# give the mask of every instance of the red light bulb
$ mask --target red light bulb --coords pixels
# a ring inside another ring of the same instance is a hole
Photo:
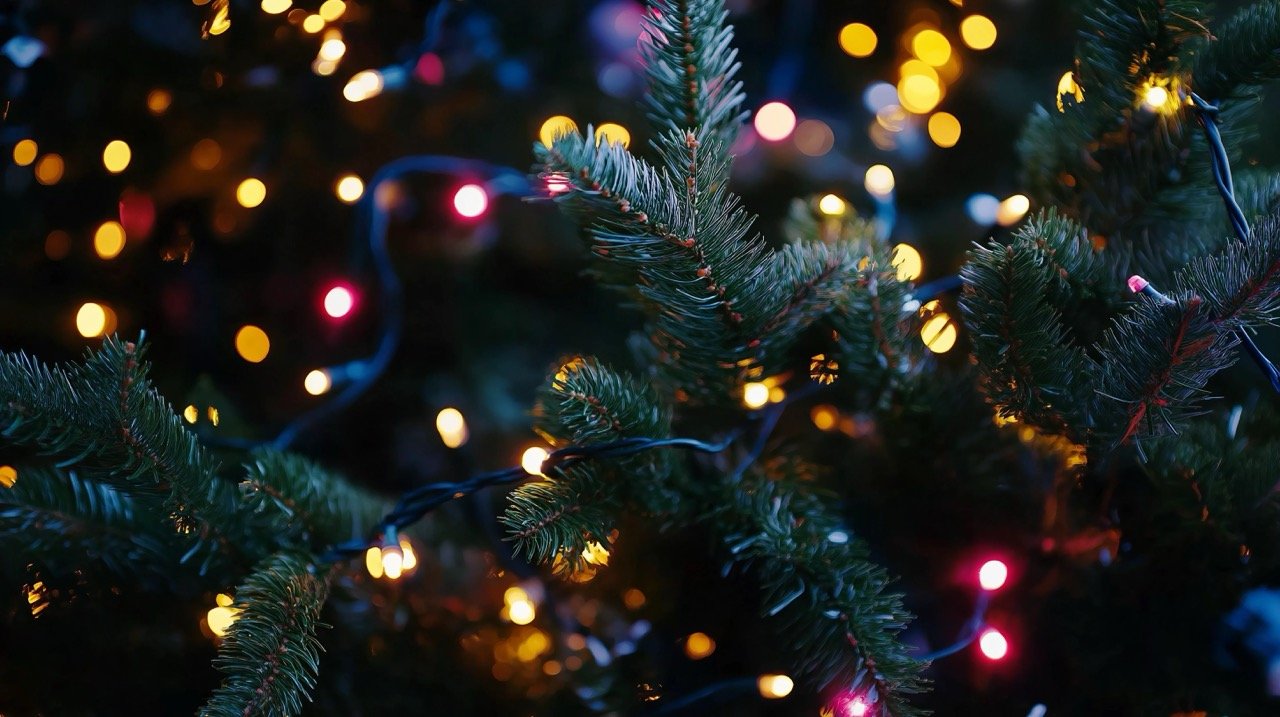
[[[1003,659],[1008,654],[1009,646],[1008,642],[1004,635],[999,631],[993,628],[989,628],[982,633],[979,639],[979,647],[984,656],[989,660],[996,661]]]
[[[1008,566],[1002,561],[993,559],[986,562],[981,566],[978,575],[980,585],[983,590],[992,591],[998,590],[1006,584],[1008,576]]]
[[[475,218],[480,216],[486,211],[488,203],[488,197],[484,188],[476,184],[465,184],[456,191],[453,199],[454,209],[464,218]]]
[[[337,285],[330,288],[326,293],[323,299],[323,307],[326,314],[332,318],[338,319],[346,317],[354,309],[355,298],[353,292],[345,286]]]

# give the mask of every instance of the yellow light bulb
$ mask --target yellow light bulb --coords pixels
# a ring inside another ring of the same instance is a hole
[[[1164,107],[1168,103],[1170,96],[1168,91],[1164,87],[1152,85],[1146,89],[1143,96],[1143,101],[1146,106],[1153,110],[1158,110]]]
[[[394,546],[385,546],[381,548],[380,553],[382,572],[388,579],[395,580],[400,578],[403,574],[404,562],[404,555],[398,545]]]
[[[218,605],[207,612],[206,620],[210,630],[218,637],[225,637],[238,618],[240,611],[232,607]]]
[[[102,157],[104,166],[111,174],[119,173],[125,170],[128,166],[131,160],[131,148],[124,140],[113,140],[105,146]]]
[[[936,112],[929,117],[927,128],[931,140],[938,146],[944,148],[953,147],[958,141],[961,135],[961,124],[955,116],[946,112]]]
[[[967,46],[975,50],[985,50],[994,45],[997,37],[997,29],[994,23],[987,17],[980,15],[973,15],[965,18],[961,23],[960,30],[962,39]]]
[[[833,406],[827,405],[819,405],[812,409],[810,415],[812,421],[819,430],[825,431],[829,431],[836,427],[839,416],[838,412]]]
[[[696,632],[691,634],[686,638],[685,645],[685,652],[686,656],[693,660],[699,660],[709,656],[715,651],[716,647],[715,641],[704,633]]]
[[[822,196],[818,203],[819,211],[825,215],[830,216],[842,216],[846,211],[846,205],[845,201],[836,195],[832,194]]]
[[[407,538],[400,536],[399,543],[403,557],[403,561],[402,570],[406,573],[410,572],[416,567],[417,563],[416,553],[414,551],[411,544]]]
[[[762,407],[769,402],[770,392],[770,388],[766,384],[758,382],[750,382],[743,386],[742,396],[743,404],[748,408],[754,409]]]
[[[517,602],[528,601],[529,597],[526,591],[522,588],[518,586],[511,586],[504,591],[504,602],[508,607]]]
[[[1002,201],[997,208],[997,222],[1002,226],[1010,226],[1017,223],[1029,210],[1030,206],[1029,198],[1021,194],[1015,194]]]
[[[292,5],[292,0],[261,0],[261,9],[268,14],[280,14],[289,9]]]
[[[323,42],[318,52],[318,57],[323,60],[331,62],[335,62],[343,57],[347,49],[345,44],[340,37],[332,37]]]
[[[7,465],[0,465],[0,486],[7,488],[11,488],[15,485],[18,478],[18,472],[13,466]]]
[[[512,623],[519,625],[529,625],[536,617],[536,609],[533,603],[528,600],[522,600],[511,603],[508,608],[508,616]]]
[[[937,79],[922,74],[912,74],[902,78],[898,85],[899,102],[902,107],[910,112],[917,114],[925,114],[933,110],[942,99],[941,87]]]
[[[437,414],[435,425],[443,443],[449,448],[459,448],[467,442],[469,435],[464,415],[458,409],[451,407],[446,407]]]
[[[363,181],[357,176],[353,174],[348,174],[340,178],[335,186],[335,193],[340,200],[345,203],[350,204],[354,203],[360,199],[364,192],[365,188]]]
[[[238,354],[245,360],[252,363],[259,363],[266,358],[270,350],[270,341],[265,331],[255,325],[245,325],[239,329],[235,336],[234,343]]]
[[[328,392],[332,385],[331,379],[327,371],[317,369],[309,372],[304,379],[304,388],[309,395],[317,396],[322,395]]]
[[[314,14],[306,17],[302,24],[303,30],[310,34],[315,34],[320,32],[325,26],[325,20],[319,14]]]
[[[920,331],[921,339],[929,349],[935,353],[946,353],[956,344],[958,333],[955,325],[946,313],[937,313],[924,323]]]
[[[101,224],[95,232],[93,242],[95,251],[99,257],[105,260],[113,259],[121,253],[126,244],[126,236],[122,225],[118,222],[110,220]]]
[[[896,276],[899,281],[912,281],[918,278],[923,272],[923,258],[916,248],[908,244],[900,243],[894,247],[891,259],[891,264],[896,270]]]
[[[524,450],[521,459],[521,466],[529,475],[543,475],[541,471],[544,462],[549,456],[548,452],[542,447],[534,446]]]
[[[366,550],[365,559],[366,569],[373,578],[377,579],[383,577],[383,571],[381,555],[381,550],[377,547],[371,547]]]
[[[344,97],[351,102],[360,102],[378,96],[384,87],[384,80],[382,74],[375,70],[364,70],[352,76],[345,86],[343,92]]]
[[[190,404],[184,408],[183,415],[184,419],[190,424],[195,424],[199,417],[199,412],[197,406]]]
[[[337,20],[345,13],[347,6],[343,0],[327,0],[319,6],[318,13],[323,20],[330,22]]]
[[[266,185],[258,178],[251,177],[242,181],[238,186],[236,192],[237,201],[245,208],[254,208],[260,205],[265,201],[266,195]]]
[[[599,145],[603,140],[612,144],[621,144],[623,148],[628,148],[630,140],[630,132],[624,127],[615,123],[604,123],[595,128],[596,145]]]
[[[107,331],[108,317],[108,309],[103,305],[92,302],[86,302],[79,309],[74,320],[78,331],[84,338],[94,338],[102,335]]]
[[[543,145],[549,148],[553,145],[555,139],[559,136],[579,131],[576,123],[569,117],[562,115],[556,115],[549,118],[543,122],[539,130],[539,138]]]
[[[882,198],[890,195],[895,187],[895,179],[892,170],[883,164],[872,165],[867,169],[864,180],[864,188],[873,196]]]
[[[767,699],[780,699],[789,695],[794,688],[794,682],[789,676],[780,674],[764,674],[759,677],[757,683],[758,689],[761,696]]]
[[[876,34],[872,28],[862,23],[850,23],[841,28],[838,37],[838,43],[844,52],[855,58],[863,58],[872,54],[877,46],[878,39]]]
[[[925,29],[916,34],[912,39],[911,44],[912,50],[916,57],[928,64],[935,67],[945,65],[951,56],[951,45],[944,35],[936,30],[930,29]]]
[[[19,166],[28,166],[34,162],[38,154],[38,145],[33,139],[24,139],[19,141],[14,145],[12,153],[14,163]]]

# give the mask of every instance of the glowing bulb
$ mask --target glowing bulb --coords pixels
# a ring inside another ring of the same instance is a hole
[[[467,184],[459,188],[456,192],[453,199],[454,208],[462,217],[469,218],[479,217],[485,212],[488,202],[488,197],[483,187],[476,184]]]
[[[318,33],[324,28],[325,20],[320,15],[314,14],[306,17],[302,23],[302,27],[304,31],[310,34],[314,34]]]
[[[819,430],[828,431],[836,427],[839,416],[838,412],[833,406],[827,405],[820,405],[812,409],[810,416],[813,423]]]
[[[353,293],[348,287],[338,285],[330,288],[323,298],[323,305],[325,313],[332,318],[338,319],[348,316],[354,307],[355,299]]]
[[[892,170],[884,164],[877,164],[867,168],[864,179],[864,186],[867,192],[876,197],[881,198],[889,196],[895,188],[895,179]]]
[[[504,591],[504,602],[508,607],[517,602],[528,601],[529,597],[526,591],[522,588],[518,586],[511,586]]]
[[[266,185],[259,179],[251,177],[242,181],[238,186],[236,192],[237,201],[245,208],[254,208],[262,204],[266,197]]]
[[[603,141],[612,144],[621,144],[623,148],[628,148],[630,140],[630,134],[628,130],[621,125],[614,123],[604,123],[595,128],[595,139],[597,146]]]
[[[1008,566],[1002,561],[993,559],[986,562],[981,566],[978,574],[980,586],[983,590],[992,591],[998,590],[1005,585],[1008,577]]]
[[[846,210],[846,205],[845,201],[836,195],[832,194],[822,196],[818,203],[819,211],[828,216],[840,216],[844,214]]]
[[[1164,107],[1168,101],[1170,96],[1167,90],[1164,87],[1152,85],[1146,89],[1143,96],[1143,101],[1151,110],[1158,110]]]
[[[192,165],[201,170],[211,170],[219,164],[222,156],[221,146],[213,139],[206,138],[197,142],[191,149],[190,158]]]
[[[923,260],[918,250],[909,244],[901,243],[894,247],[890,262],[896,270],[896,276],[899,281],[912,281],[920,277],[923,271]]]
[[[794,682],[789,676],[781,674],[764,674],[757,679],[757,685],[760,695],[767,699],[780,699],[789,695],[794,687]]]
[[[994,628],[989,628],[979,637],[979,646],[982,653],[985,657],[993,661],[997,661],[1002,659],[1007,656],[1009,648],[1008,642],[1004,635]]]
[[[929,350],[935,353],[947,353],[955,344],[958,337],[958,332],[954,323],[946,313],[938,313],[927,320],[920,329],[921,339]]]
[[[102,157],[104,166],[111,174],[119,173],[125,170],[131,161],[131,150],[129,145],[123,140],[113,140],[105,146]]]
[[[755,130],[763,140],[775,142],[784,140],[791,135],[795,128],[797,121],[795,113],[789,106],[782,102],[775,101],[765,104],[757,111],[754,121]]]
[[[743,385],[743,404],[748,408],[754,409],[762,407],[769,402],[770,394],[770,388],[766,384],[758,382],[753,382]]]
[[[1016,223],[1029,211],[1030,201],[1025,195],[1015,194],[1002,201],[997,209],[996,220],[1002,226],[1009,226]]]
[[[333,22],[342,16],[345,12],[347,6],[344,0],[326,0],[321,5],[317,12],[322,19],[329,22]]]
[[[925,114],[933,110],[941,100],[942,94],[941,87],[937,78],[922,74],[911,74],[903,76],[898,85],[899,104],[908,111],[917,114]]]
[[[389,579],[394,580],[398,579],[402,576],[404,567],[404,556],[402,551],[398,545],[391,546],[383,546],[380,550],[381,565],[383,574]]]
[[[951,45],[944,35],[936,30],[930,29],[925,29],[916,34],[912,39],[911,46],[913,52],[917,58],[932,66],[939,67],[946,64],[951,56]]]
[[[226,606],[219,604],[207,612],[206,621],[211,632],[218,637],[224,637],[239,617],[240,610],[230,606]]]
[[[402,570],[407,573],[413,570],[417,564],[416,554],[413,549],[411,544],[407,538],[401,536],[399,539],[399,544],[403,557]]]
[[[267,334],[259,327],[252,325],[245,325],[239,329],[234,338],[234,342],[237,353],[245,360],[252,363],[259,363],[267,357],[270,349],[270,343]]]
[[[107,308],[97,303],[87,302],[81,306],[76,315],[75,321],[78,332],[85,338],[94,338],[102,335],[107,331],[108,317]]]
[[[872,28],[862,23],[851,23],[844,26],[840,31],[838,37],[838,43],[843,51],[853,57],[858,58],[868,57],[875,50],[878,41],[877,36]]]
[[[548,452],[542,447],[534,446],[525,450],[522,455],[520,463],[525,472],[531,475],[542,475],[542,467],[544,462],[549,456]]]
[[[467,426],[463,415],[458,409],[451,407],[446,407],[437,414],[435,424],[442,441],[447,448],[459,448],[467,442],[469,436]]]
[[[109,220],[101,224],[95,232],[93,241],[96,254],[104,260],[111,260],[120,254],[126,244],[126,235],[122,225],[114,220]]]
[[[261,9],[268,14],[279,14],[284,12],[292,6],[292,0],[261,0]]]
[[[512,602],[508,607],[508,616],[512,623],[519,625],[526,625],[534,621],[536,614],[536,608],[532,602],[526,599]]]
[[[929,117],[927,127],[930,138],[938,146],[944,148],[953,147],[958,141],[961,135],[961,124],[955,116],[946,112],[936,112]]]
[[[571,133],[577,132],[578,128],[575,122],[569,117],[562,115],[555,115],[544,121],[539,130],[539,138],[543,145],[549,148],[553,145],[555,139],[560,136]]]
[[[868,714],[869,706],[862,698],[855,698],[847,704],[846,711],[848,717],[864,717]]]
[[[348,174],[340,178],[335,186],[335,193],[340,200],[345,203],[350,204],[354,203],[360,199],[364,192],[365,187],[363,181],[357,176],[353,174]]]
[[[183,411],[183,418],[190,424],[195,424],[199,417],[199,412],[197,407],[192,404],[188,404]]]
[[[34,162],[38,154],[38,145],[33,139],[24,139],[19,141],[14,145],[12,153],[14,163],[19,166],[28,166]]]
[[[13,466],[7,465],[0,465],[0,486],[7,488],[12,488],[16,483],[18,476],[17,470]]]
[[[34,172],[38,183],[47,186],[53,185],[61,180],[65,169],[64,159],[59,154],[45,154],[36,162]]]
[[[967,46],[975,50],[985,50],[994,45],[997,37],[997,29],[994,23],[987,17],[980,15],[973,15],[965,18],[961,23],[960,30],[962,39]]]
[[[172,100],[172,96],[170,92],[162,88],[158,88],[151,91],[146,98],[146,104],[149,111],[153,114],[158,116],[167,111],[171,104]]]
[[[695,632],[688,636],[685,643],[685,652],[686,656],[693,660],[699,660],[707,657],[714,653],[716,646],[715,641],[705,633]]]
[[[323,42],[318,52],[318,57],[323,60],[330,62],[335,62],[341,59],[347,50],[346,45],[340,37],[333,37]]]
[[[366,70],[358,73],[351,78],[344,87],[343,94],[346,99],[351,102],[359,102],[376,96],[381,93],[384,86],[383,74],[375,70]]]
[[[381,549],[377,547],[371,547],[366,550],[365,561],[366,569],[373,578],[377,579],[383,577],[383,571],[381,555]]]
[[[317,369],[311,371],[305,376],[303,384],[305,389],[308,394],[316,396],[322,395],[328,392],[332,385],[331,379],[327,371]]]

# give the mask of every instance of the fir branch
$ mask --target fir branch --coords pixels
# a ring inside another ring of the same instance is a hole
[[[1280,78],[1280,3],[1275,0],[1264,0],[1241,9],[1215,29],[1215,39],[1205,42],[1203,48],[1193,57],[1193,90],[1210,102],[1230,99],[1250,86]]]
[[[829,319],[838,337],[839,363],[842,373],[858,381],[877,382],[885,377],[905,373],[911,366],[911,333],[903,307],[910,298],[911,284],[898,280],[888,252],[882,248],[877,248],[858,260],[858,270],[851,285],[837,303]]]
[[[798,657],[799,673],[813,680],[820,690],[835,684],[879,705],[878,716],[901,717],[925,714],[907,702],[907,696],[923,691],[926,685],[920,674],[926,665],[910,658],[895,637],[913,617],[903,608],[901,595],[887,591],[890,581],[884,569],[867,561],[865,546],[842,530],[825,500],[807,483],[805,467],[787,458],[748,471],[742,482],[728,486],[707,519],[723,531],[722,540],[734,561],[748,567],[762,582],[765,615],[777,618],[780,632],[787,636]]]
[[[1248,243],[1232,242],[1219,255],[1195,259],[1177,276],[1178,289],[1197,295],[1205,301],[1216,323],[1231,328],[1239,325],[1274,324],[1277,319],[1276,312],[1280,305],[1280,216],[1272,215],[1256,225]]]
[[[738,70],[737,51],[732,45],[733,28],[725,22],[728,15],[722,0],[653,0],[645,17],[641,54],[645,61],[648,89],[645,99],[649,118],[658,134],[691,130],[705,138],[715,138],[726,148],[730,146],[747,114],[741,109],[744,99],[741,82],[734,79]]]
[[[314,557],[308,554],[284,552],[265,559],[236,591],[236,606],[240,611],[221,646],[215,664],[226,676],[221,686],[200,711],[201,717],[246,717],[257,714],[286,716],[299,714],[316,681],[321,645],[316,637],[320,613],[328,592],[328,580],[317,572]]]
[[[619,498],[619,486],[603,483],[597,472],[587,465],[579,465],[558,471],[546,480],[525,483],[508,494],[508,508],[500,518],[514,544],[513,554],[537,564],[551,563],[557,556],[563,556],[568,564],[577,565],[592,542],[607,546],[623,506]]]
[[[866,254],[847,242],[832,244],[813,242],[795,242],[787,245],[773,255],[768,267],[766,283],[774,287],[775,300],[767,318],[758,330],[757,351],[767,375],[781,371],[789,361],[788,352],[806,330],[834,313],[843,311],[845,316],[851,314],[850,305],[856,301],[851,297],[866,288],[866,277],[858,268],[865,265]],[[860,329],[849,329],[855,334]]]
[[[264,522],[276,527],[281,537],[293,543],[306,543],[317,549],[364,535],[370,531],[389,507],[389,503],[353,485],[343,477],[329,472],[307,459],[297,455],[262,449],[254,453],[246,469],[246,476],[240,485],[245,510],[258,514]]]

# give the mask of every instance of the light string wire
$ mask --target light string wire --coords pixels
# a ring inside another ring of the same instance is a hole
[[[1210,147],[1212,176],[1220,194],[1236,237],[1241,243],[1248,244],[1251,237],[1251,228],[1235,196],[1232,175],[1228,155],[1218,125],[1220,113],[1219,107],[1208,102],[1193,92],[1190,96],[1198,119]],[[1266,375],[1274,390],[1280,393],[1280,371],[1256,344],[1246,328],[1242,327],[1235,332],[1252,359]]]

